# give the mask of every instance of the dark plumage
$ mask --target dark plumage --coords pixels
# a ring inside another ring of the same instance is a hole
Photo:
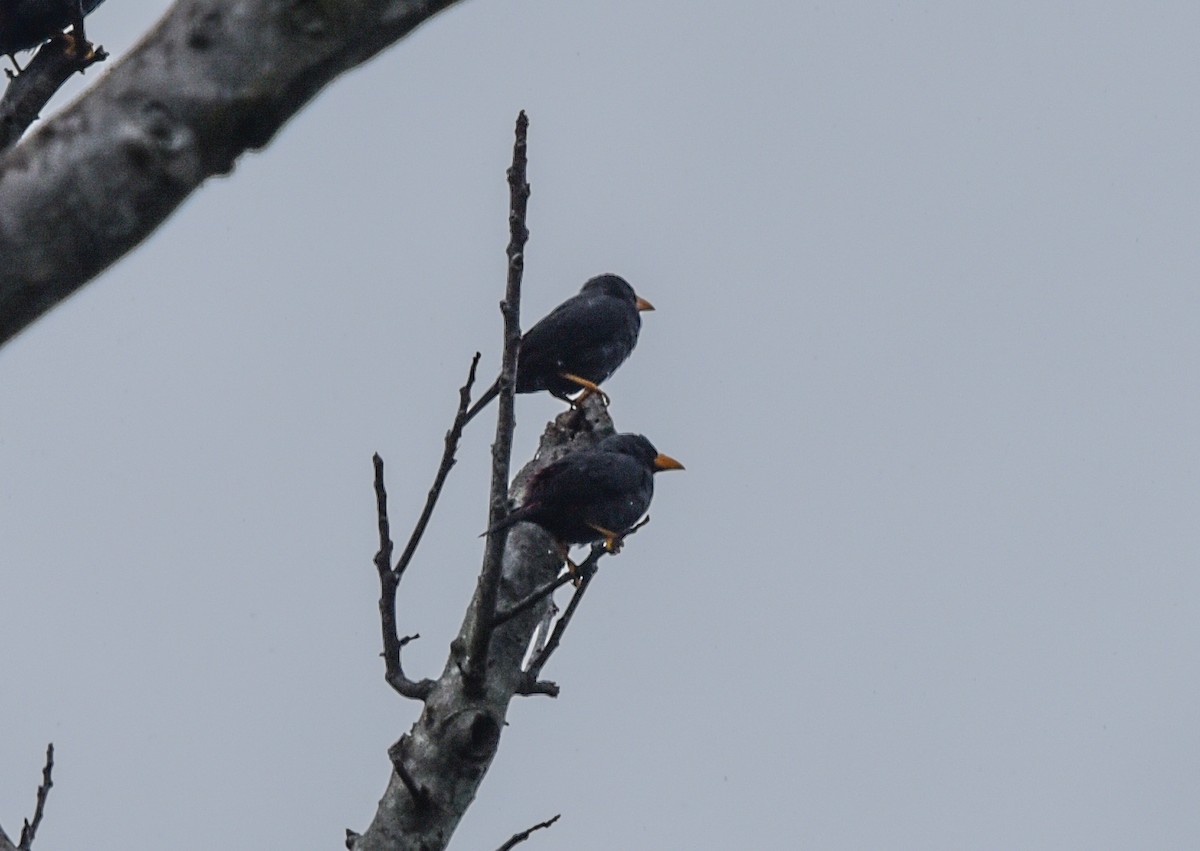
[[[529,483],[523,504],[489,529],[488,534],[522,521],[532,522],[542,526],[562,544],[583,543],[605,539],[612,545],[648,511],[653,494],[653,474],[662,470],[684,469],[678,461],[661,453],[642,435],[625,433],[609,436],[592,449],[574,452],[548,465],[533,475]]]
[[[104,0],[45,0],[0,0],[0,55],[11,55],[20,51],[32,49],[62,32],[68,27],[81,22],[80,8],[84,16],[94,10]]]
[[[515,389],[518,394],[545,390],[564,400],[587,385],[567,377],[574,376],[596,386],[611,376],[628,357],[636,344],[641,325],[639,311],[655,309],[650,303],[638,297],[630,285],[618,275],[604,274],[586,281],[579,293],[562,303],[525,333],[521,339]],[[467,414],[468,421],[499,393],[498,379],[480,398]]]

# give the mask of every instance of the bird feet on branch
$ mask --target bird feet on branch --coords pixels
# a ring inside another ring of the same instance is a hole
[[[568,400],[574,408],[578,408],[582,402],[592,395],[598,394],[604,406],[608,407],[610,403],[610,398],[597,384],[587,379],[571,373],[563,372],[558,375],[566,380],[577,384],[583,388],[583,392],[572,400]]]
[[[578,588],[582,579],[582,574],[580,569],[580,565],[576,564],[569,556],[570,544],[559,541],[556,542],[559,556],[565,563],[573,585],[574,587]]]
[[[604,545],[607,552],[614,555],[618,554],[623,546],[625,533],[614,532],[597,524],[587,523],[587,525],[602,535],[604,540]]]
[[[590,523],[586,524],[603,536],[605,549],[609,553],[615,555],[619,554],[627,537],[635,533],[649,522],[649,514],[631,528],[623,532],[614,532],[597,524]]]
[[[82,63],[90,64],[95,60],[98,50],[102,52],[102,48],[98,48],[81,35],[77,35],[74,31],[61,33],[53,39],[64,44],[63,50],[64,54]]]

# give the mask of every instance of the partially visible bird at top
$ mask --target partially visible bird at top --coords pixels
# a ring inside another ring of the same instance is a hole
[[[518,359],[515,392],[528,393],[544,390],[561,399],[570,401],[570,394],[583,390],[583,394],[603,393],[599,387],[628,357],[636,344],[641,326],[640,311],[654,310],[654,306],[636,294],[632,286],[617,274],[604,274],[592,278],[585,283],[578,294],[566,300],[522,335]],[[470,420],[500,392],[498,379],[467,412],[466,421]]]
[[[654,489],[653,474],[666,470],[684,469],[680,462],[659,452],[647,438],[639,434],[622,433],[608,436],[593,448],[573,452],[547,465],[530,478],[522,504],[487,530],[486,534],[495,533],[523,521],[535,523],[547,530],[559,543],[564,559],[569,545],[603,540],[610,551],[617,551],[622,539],[649,509]]]
[[[84,50],[88,49],[83,26],[84,16],[92,12],[104,0],[0,0],[0,54],[7,55],[16,66],[14,53],[35,48],[54,37],[62,34],[68,26],[72,27],[71,40]]]

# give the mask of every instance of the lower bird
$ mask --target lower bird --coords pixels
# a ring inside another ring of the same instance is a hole
[[[618,549],[622,539],[648,510],[654,491],[653,475],[659,471],[683,469],[683,465],[672,457],[660,453],[648,439],[639,434],[623,433],[607,437],[593,448],[574,452],[554,461],[532,475],[523,503],[489,529],[486,534],[497,532],[522,521],[536,523],[547,530],[565,550],[571,544],[604,540],[610,550]]]
[[[519,351],[515,391],[520,394],[545,390],[564,401],[581,390],[585,393],[601,392],[599,387],[629,356],[636,344],[641,326],[640,311],[654,310],[654,306],[636,294],[632,286],[618,275],[606,274],[589,279],[577,294],[561,304],[522,335]],[[498,379],[467,412],[466,422],[472,418],[499,393]]]

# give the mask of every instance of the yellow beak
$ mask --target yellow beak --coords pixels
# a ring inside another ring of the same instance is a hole
[[[654,468],[659,471],[672,470],[681,470],[685,469],[683,465],[675,459],[667,455],[659,453],[654,460]]]

